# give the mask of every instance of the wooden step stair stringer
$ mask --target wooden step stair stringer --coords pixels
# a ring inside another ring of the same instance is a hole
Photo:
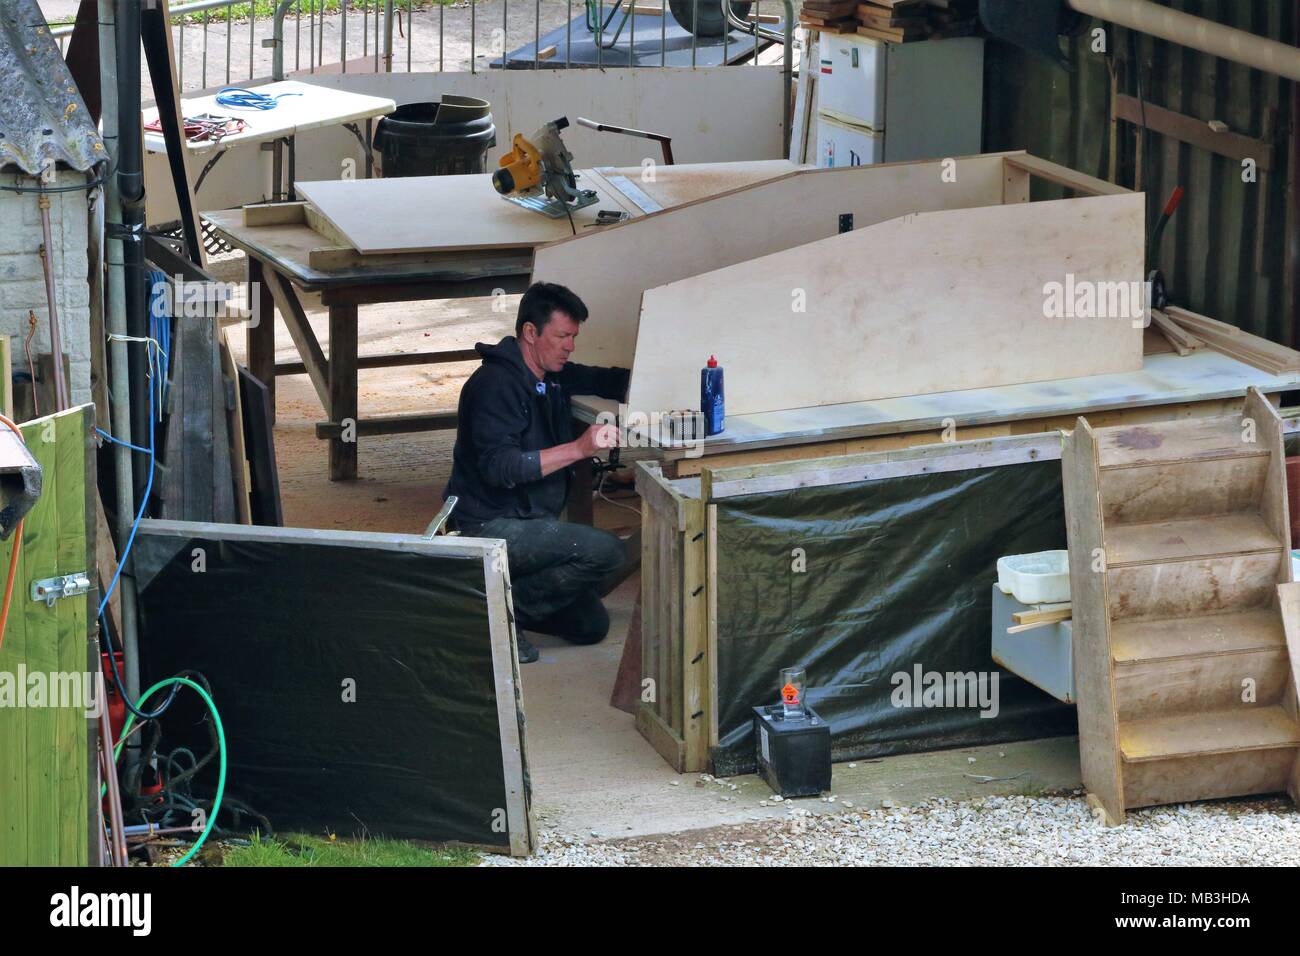
[[[1074,659],[1083,782],[1108,821],[1122,822],[1127,809],[1139,806],[1286,790],[1300,803],[1300,589],[1292,587],[1282,422],[1277,410],[1257,388],[1249,389],[1239,416],[1183,428],[1168,422],[1141,434],[1120,428],[1092,430],[1084,418],[1066,439],[1062,457],[1074,621]],[[1254,633],[1157,634],[1171,623],[1144,615],[1183,606],[1200,623],[1198,607],[1223,613],[1222,623],[1251,622]],[[1255,459],[1226,509],[1193,492],[1213,488],[1225,461]],[[1262,696],[1239,699],[1232,686],[1247,672]],[[1159,647],[1158,655],[1117,654],[1113,636],[1132,647]],[[1129,579],[1147,594],[1113,590]],[[1260,616],[1273,615],[1279,626],[1272,633]],[[1118,502],[1140,501],[1139,511],[1114,506]],[[1248,588],[1236,579],[1241,572],[1256,578]],[[1178,469],[1178,481],[1166,480],[1169,469]]]
[[[1276,407],[1254,386],[1248,389],[1243,409],[1243,423],[1254,423],[1257,442],[1268,449],[1270,457],[1261,504],[1261,514],[1272,532],[1283,543],[1282,558],[1278,567],[1279,603],[1278,608],[1281,615],[1280,590],[1293,582],[1290,542],[1289,496],[1287,490],[1283,423]],[[1290,673],[1283,706],[1295,722],[1300,726],[1300,704],[1297,700],[1296,668],[1300,661],[1300,651],[1292,634],[1288,632],[1287,637]],[[1293,759],[1287,789],[1294,802],[1300,803],[1300,747]]]
[[[1289,556],[1290,527],[1285,468],[1285,449],[1282,420],[1276,408],[1257,388],[1252,387],[1248,390],[1243,409],[1243,426],[1253,423],[1256,443],[1270,452],[1270,460],[1267,468],[1260,510],[1261,515],[1272,534],[1282,543],[1283,551]],[[1279,584],[1292,581],[1290,560],[1284,560],[1280,565]]]
[[[1300,583],[1287,583],[1278,584],[1279,607],[1285,633],[1290,667],[1289,684],[1282,703],[1296,721],[1300,723]],[[1292,766],[1288,787],[1289,796],[1300,805],[1300,752],[1298,752]]]
[[[1082,417],[1062,449],[1062,473],[1065,495],[1072,603],[1074,610],[1072,633],[1082,779],[1109,824],[1121,824],[1126,820],[1117,712],[1111,666],[1108,583],[1104,562],[1101,494],[1096,434]]]

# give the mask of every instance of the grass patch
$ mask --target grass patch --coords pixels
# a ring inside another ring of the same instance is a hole
[[[479,855],[471,850],[452,847],[429,847],[404,841],[378,838],[334,839],[290,832],[268,840],[254,836],[250,846],[229,848],[225,853],[223,865],[229,867],[446,867],[477,865]]]

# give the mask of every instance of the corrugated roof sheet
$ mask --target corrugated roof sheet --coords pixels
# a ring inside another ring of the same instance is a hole
[[[0,169],[16,165],[29,174],[36,174],[54,161],[83,172],[108,157],[103,144],[36,0],[5,0],[0,5]]]

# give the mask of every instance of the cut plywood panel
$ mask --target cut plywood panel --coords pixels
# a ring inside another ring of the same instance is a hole
[[[782,159],[749,162],[681,164],[668,166],[652,160],[643,166],[627,167],[599,167],[596,171],[646,213],[712,197],[725,192],[788,175],[798,169],[797,165]],[[631,185],[630,189],[623,185],[624,181]],[[644,206],[645,198],[651,202]]]
[[[641,298],[644,290],[838,235],[841,214],[850,214],[857,229],[911,213],[1001,204],[1004,160],[1000,154],[956,159],[956,181],[943,182],[940,161],[890,164],[833,169],[807,169],[595,231],[589,230],[536,251],[534,279],[565,284],[581,294],[592,316],[578,337],[574,360],[593,365],[630,367],[633,360]],[[674,174],[661,166],[655,187],[670,199],[686,194],[668,182]],[[689,365],[692,371],[707,358],[707,354]],[[767,164],[738,164],[764,170]]]
[[[1112,625],[1112,651],[1116,664],[1127,664],[1183,658],[1250,653],[1259,650],[1286,650],[1281,619],[1272,607],[1234,612],[1199,615],[1195,617],[1133,622],[1117,622]]]
[[[1261,706],[1251,709],[1241,708],[1145,719],[1121,726],[1120,744],[1126,763],[1171,757],[1295,746],[1300,743],[1300,728],[1279,706]]]
[[[578,187],[597,190],[601,201],[574,212],[572,227],[567,217],[553,219],[505,200],[493,188],[489,174],[297,182],[296,188],[358,251],[366,254],[526,247],[538,245],[574,235],[594,221],[600,208],[623,210],[635,215],[639,210],[592,171],[579,171]]]
[[[1184,714],[1201,710],[1229,710],[1242,707],[1245,687],[1251,687],[1259,704],[1278,704],[1284,691],[1286,653],[1282,646],[1208,656],[1192,656],[1117,665],[1113,673],[1120,724],[1173,713]]]
[[[1108,569],[1109,601],[1108,611],[1114,621],[1145,618],[1177,618],[1266,606],[1271,603],[1279,572],[1281,555],[1275,551],[1168,564],[1150,564]]]
[[[1104,516],[1108,523],[1157,522],[1183,515],[1214,515],[1255,509],[1263,493],[1268,458],[1267,454],[1246,457],[1217,459],[1199,462],[1183,461],[1156,466],[1115,469],[1107,472],[1107,480],[1102,492]]]
[[[1099,437],[1099,465],[1103,468],[1129,467],[1187,461],[1200,461],[1241,456],[1246,451],[1265,457],[1269,450],[1257,442],[1245,442],[1253,433],[1242,429],[1240,419],[1233,417],[1214,417],[1195,422],[1159,422],[1105,430]]]
[[[1109,566],[1114,568],[1126,565],[1175,562],[1208,557],[1229,557],[1240,554],[1274,552],[1284,544],[1270,530],[1259,513],[1235,513],[1224,515],[1195,517],[1133,525],[1109,525],[1105,534],[1106,559]]]
[[[1047,285],[1102,288],[1122,284],[1134,296],[1143,282],[1143,198],[1134,194],[921,213],[898,218],[652,289],[644,293],[628,403],[646,412],[699,406],[698,368],[714,353],[726,370],[727,412],[731,415],[1132,371],[1142,368],[1142,326],[1128,313],[1095,318],[1047,317]]]
[[[1146,761],[1126,765],[1124,781],[1124,802],[1130,808],[1227,797],[1245,794],[1277,792],[1285,788],[1288,768],[1295,760],[1294,746],[1263,750],[1255,749],[1198,756]]]

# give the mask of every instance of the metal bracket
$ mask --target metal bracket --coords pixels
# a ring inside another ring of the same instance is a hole
[[[374,157],[372,145],[360,131],[358,124],[356,122],[342,124],[344,128],[352,132],[363,148],[368,172],[373,166],[373,161]]]
[[[91,583],[85,571],[34,581],[31,586],[31,597],[33,601],[44,601],[48,607],[53,607],[57,599],[77,596],[89,592]]]
[[[441,533],[458,502],[458,496],[448,496],[438,513],[426,528],[423,537],[431,539]]]
[[[142,241],[145,227],[143,223],[130,226],[120,223],[108,222],[105,227],[108,237],[125,242],[130,241],[135,242]]]
[[[528,196],[508,196],[502,197],[507,201],[540,213],[552,219],[564,218],[573,212],[600,201],[599,195],[593,190],[581,190],[578,199],[571,203],[567,203],[561,198],[548,199],[544,195]]]

